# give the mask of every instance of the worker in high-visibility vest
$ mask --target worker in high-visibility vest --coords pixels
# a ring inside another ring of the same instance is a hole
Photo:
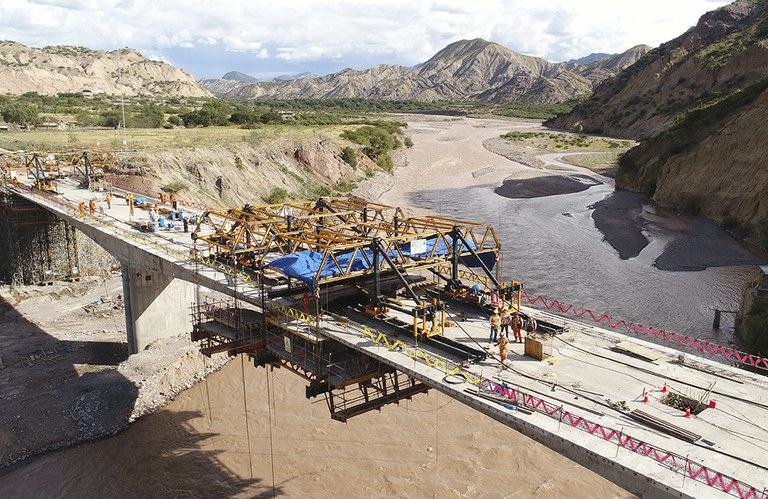
[[[85,213],[85,202],[82,202],[82,200],[79,204],[79,213],[81,218],[84,217]]]
[[[499,331],[500,323],[501,325],[501,320],[498,309],[494,309],[493,314],[490,319],[490,332],[489,343],[493,343],[497,341],[497,336]]]
[[[522,342],[521,332],[523,325],[522,319],[516,311],[512,317],[511,323],[515,340],[515,342]]]
[[[94,216],[96,208],[96,203],[94,199],[91,199],[89,202],[89,214]]]
[[[501,363],[504,364],[506,360],[507,355],[507,351],[509,342],[506,335],[503,333],[501,333],[498,339],[497,343],[499,347],[499,351],[500,355]]]

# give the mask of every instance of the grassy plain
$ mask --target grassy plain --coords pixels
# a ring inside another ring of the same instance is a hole
[[[619,163],[619,159],[624,150],[615,150],[613,151],[577,154],[566,156],[561,159],[563,162],[577,166],[586,168],[600,174],[614,179],[618,171]]]
[[[339,135],[346,127],[341,125],[302,127],[282,125],[266,125],[250,129],[228,126],[196,128],[177,128],[173,129],[151,128],[144,129],[128,128],[125,132],[126,145],[123,144],[124,136],[123,130],[110,128],[59,130],[5,131],[0,132],[0,148],[9,150],[50,151],[57,151],[86,148],[102,148],[112,150],[131,150],[152,151],[179,148],[209,147],[217,144],[239,142],[256,143],[278,139],[298,139],[322,136],[339,140]]]
[[[538,151],[542,153],[551,152],[578,152],[578,154],[563,156],[562,161],[577,166],[587,168],[597,173],[611,177],[615,177],[619,166],[619,160],[623,153],[636,144],[634,141],[603,138],[577,134],[545,132],[524,132],[514,131],[501,136],[506,140]]]

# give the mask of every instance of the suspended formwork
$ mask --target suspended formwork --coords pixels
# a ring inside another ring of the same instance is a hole
[[[491,225],[437,216],[407,217],[400,208],[350,197],[272,205],[252,206],[207,211],[201,215],[192,236],[200,252],[198,260],[233,267],[249,276],[250,285],[262,289],[262,325],[245,340],[236,319],[242,313],[231,307],[204,305],[193,338],[201,340],[204,353],[247,351],[256,366],[279,365],[307,379],[307,397],[325,396],[333,419],[343,420],[426,391],[427,387],[408,376],[324,335],[320,317],[327,317],[333,303],[353,298],[362,314],[378,320],[436,348],[447,349],[462,362],[474,362],[485,358],[485,352],[465,352],[460,344],[441,342],[446,321],[442,302],[424,291],[425,270],[451,283],[460,284],[460,267],[475,268],[498,290],[507,290],[493,275],[501,245]],[[395,309],[401,318],[410,315],[412,323],[386,318]]]
[[[322,198],[318,201],[259,206],[247,205],[240,209],[205,211],[191,237],[203,245],[207,257],[232,265],[258,279],[265,279],[270,298],[308,293],[318,301],[322,291],[338,285],[361,288],[366,286],[373,305],[382,305],[384,287],[387,280],[397,281],[395,288],[405,288],[416,303],[432,303],[431,299],[417,294],[406,274],[447,264],[456,269],[460,265],[477,267],[500,287],[493,273],[500,247],[497,235],[490,225],[436,216],[406,217],[399,208],[354,198]],[[458,280],[455,270],[446,278]]]

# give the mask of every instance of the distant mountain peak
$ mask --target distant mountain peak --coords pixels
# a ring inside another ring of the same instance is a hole
[[[242,82],[247,83],[255,83],[260,81],[256,78],[241,72],[237,71],[230,71],[225,74],[222,77],[223,80],[230,80]]]
[[[577,59],[572,59],[568,61],[569,63],[585,65],[601,60],[605,59],[611,56],[611,54],[603,53],[592,53],[588,55]]]
[[[290,75],[281,75],[274,78],[273,77],[273,81],[288,81],[297,80],[305,78],[316,78],[319,76],[309,72],[302,72],[302,73]]]
[[[278,78],[265,82],[247,83],[229,80],[202,80],[203,84],[218,96],[226,98],[245,99],[264,97],[284,99],[311,98],[361,98],[423,100],[481,100],[498,103],[520,102],[541,103],[569,102],[589,94],[599,82],[614,75],[640,56],[626,57],[622,54],[611,56],[598,66],[563,63],[555,64],[540,58],[517,53],[497,43],[477,38],[456,41],[443,48],[428,60],[413,67],[379,64],[365,70],[346,69],[321,77],[303,74],[287,78]]]

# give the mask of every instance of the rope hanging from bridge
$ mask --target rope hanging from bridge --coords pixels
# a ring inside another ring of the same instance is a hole
[[[590,319],[596,323],[600,324],[604,323],[613,329],[622,328],[637,334],[651,335],[667,343],[671,343],[677,346],[684,346],[712,356],[719,356],[726,360],[753,367],[763,370],[768,370],[768,359],[757,356],[697,338],[678,334],[674,332],[623,320],[614,321],[607,313],[597,314],[588,309],[579,310],[573,305],[565,305],[557,300],[548,301],[545,297],[539,295],[532,297],[523,291],[523,296],[532,307],[539,304],[548,310],[555,311],[567,316],[571,316],[581,319]]]

